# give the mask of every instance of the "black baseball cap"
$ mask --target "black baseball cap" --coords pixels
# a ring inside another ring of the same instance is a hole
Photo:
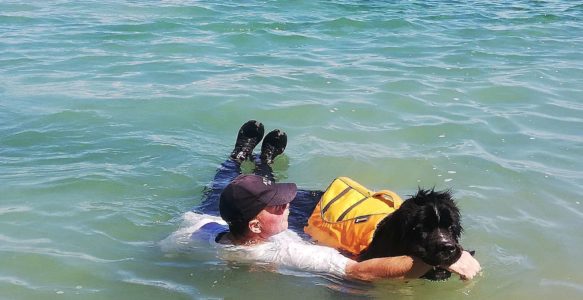
[[[286,204],[292,201],[295,197],[297,190],[296,184],[292,183],[276,183],[264,177],[251,174],[246,174],[237,176],[223,191],[220,197],[219,208],[221,217],[229,224],[236,223],[243,223],[248,222],[254,218],[266,207]]]

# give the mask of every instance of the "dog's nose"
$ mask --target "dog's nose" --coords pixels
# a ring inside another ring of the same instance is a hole
[[[455,252],[456,248],[455,244],[451,243],[446,243],[442,245],[440,251],[449,255]]]

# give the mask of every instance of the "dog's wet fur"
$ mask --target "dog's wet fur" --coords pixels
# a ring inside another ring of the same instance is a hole
[[[459,242],[462,231],[460,212],[453,199],[450,191],[438,191],[419,188],[417,194],[408,199],[393,213],[381,221],[378,225],[371,243],[358,257],[360,261],[373,258],[406,255],[418,257],[428,264],[434,266],[433,270],[427,273],[424,278],[435,280],[443,280],[450,277],[451,273],[438,266],[451,265],[459,259],[463,250]]]

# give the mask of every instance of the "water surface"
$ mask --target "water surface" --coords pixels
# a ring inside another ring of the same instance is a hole
[[[328,299],[360,297],[418,299],[575,299],[583,296],[583,263],[579,258],[582,245],[583,195],[583,1],[244,1],[1,1],[0,10],[0,299],[178,299],[229,298]],[[336,176],[350,176],[372,189],[390,188],[405,196],[415,192],[416,186],[452,188],[464,215],[464,246],[475,249],[485,271],[475,280],[465,283],[455,280],[439,283],[420,281],[362,284],[302,273],[273,273],[260,268],[221,261],[212,250],[203,247],[185,250],[163,251],[159,242],[181,228],[183,215],[201,201],[203,192],[234,143],[236,131],[245,120],[260,119],[268,129],[279,128],[289,133],[289,147],[274,165],[278,178],[308,189],[323,189]]]

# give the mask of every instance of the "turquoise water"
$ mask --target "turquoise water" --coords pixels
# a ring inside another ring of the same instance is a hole
[[[198,299],[202,298],[281,299],[322,299],[364,297],[391,299],[573,299],[583,297],[582,247],[583,205],[583,1],[76,1],[1,1],[0,11],[0,299]],[[475,250],[484,270],[476,280],[466,283],[455,280],[439,283],[419,281],[366,284],[338,281],[313,274],[268,272],[259,267],[222,262],[213,251],[204,247],[171,251],[161,249],[159,242],[181,228],[183,214],[201,201],[202,193],[233,144],[238,126],[252,117],[262,121],[268,129],[286,129],[290,140],[286,153],[274,163],[278,178],[312,189],[323,189],[335,176],[349,176],[373,189],[390,188],[405,196],[420,186],[453,189],[463,213],[465,229],[463,244]]]

